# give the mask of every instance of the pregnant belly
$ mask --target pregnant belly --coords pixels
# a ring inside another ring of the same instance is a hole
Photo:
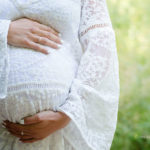
[[[20,122],[22,118],[31,115],[35,114],[41,111],[50,109],[55,110],[55,108],[63,104],[67,98],[72,81],[75,76],[75,73],[77,68],[77,64],[75,60],[70,51],[69,47],[65,47],[65,46],[58,50],[53,50],[55,49],[49,48],[51,53],[48,55],[43,54],[39,52],[34,51],[21,48],[21,49],[9,46],[10,58],[10,72],[8,78],[8,97],[0,101],[0,122],[7,119],[14,122]]]
[[[9,49],[10,61],[10,71],[8,81],[8,85],[14,85],[22,83],[33,82],[40,82],[53,80],[61,82],[65,82],[66,84],[70,84],[71,81],[75,74],[75,72],[77,68],[77,63],[74,58],[72,52],[71,54],[71,49],[70,45],[65,42],[62,47],[58,50],[52,49],[54,48],[47,47],[50,52],[50,54],[46,55],[40,52],[35,51],[33,50],[29,50],[24,48],[12,47],[12,45]]]

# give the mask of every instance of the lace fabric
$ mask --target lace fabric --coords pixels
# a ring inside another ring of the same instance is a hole
[[[118,107],[119,93],[119,67],[116,47],[115,34],[113,29],[111,23],[107,7],[105,0],[82,0],[82,12],[80,25],[79,32],[79,38],[83,48],[84,52],[80,61],[80,64],[78,68],[78,72],[71,87],[71,91],[65,104],[57,108],[58,112],[59,111],[65,112],[72,120],[71,125],[66,127],[65,137],[69,136],[73,145],[76,145],[76,150],[84,150],[82,149],[91,150],[106,150],[110,149],[112,141],[116,127]],[[76,131],[76,134],[73,133]]]
[[[81,12],[80,25],[78,25],[78,21],[76,22],[71,22],[73,26],[60,26],[59,21],[63,21],[66,25],[68,21],[64,22],[63,20],[67,14],[69,23],[71,18],[71,13],[63,13],[64,16],[59,16],[61,12],[55,10],[55,7],[58,5],[56,1],[54,1],[53,6],[50,10],[55,11],[54,17],[51,21],[52,25],[56,25],[60,31],[64,30],[65,33],[69,33],[71,37],[67,35],[66,37],[70,40],[72,36],[76,39],[76,27],[78,27],[78,39],[73,43],[72,47],[76,47],[76,51],[72,51],[77,59],[80,61],[76,75],[72,83],[70,88],[70,92],[65,102],[61,106],[57,106],[55,109],[62,112],[66,113],[71,119],[70,123],[63,129],[62,129],[65,134],[63,136],[68,142],[68,149],[66,145],[65,150],[72,149],[79,150],[109,150],[111,145],[114,134],[116,128],[118,107],[119,93],[119,68],[116,45],[115,35],[108,12],[107,5],[105,0],[74,0],[75,3],[79,5],[81,4]],[[3,64],[7,60],[8,62],[7,55],[6,46],[7,38],[6,40],[9,24],[9,20],[1,20],[0,25],[0,66],[0,80],[1,84],[0,87],[4,87],[7,84],[3,82],[8,80],[3,80],[2,76],[6,75],[2,68],[8,68]],[[45,8],[46,4],[51,2],[45,1],[44,0],[45,6],[40,5],[38,0],[29,1],[34,3],[26,3],[23,8],[25,12],[28,12],[29,5],[31,11],[30,13],[33,18],[35,14],[33,10],[39,5],[41,6],[40,11],[44,6],[44,9],[49,10]],[[43,10],[43,17],[38,16],[37,18],[40,19],[47,20]],[[78,10],[78,6],[74,4],[69,6],[72,6],[74,10]],[[34,9],[31,9],[32,8],[31,4],[34,4]],[[74,31],[69,30],[67,29],[75,29]],[[78,44],[78,40],[80,41],[80,46]],[[60,20],[55,24],[57,19]],[[20,0],[12,0],[18,2]],[[63,6],[67,9],[67,5]],[[79,51],[83,49],[83,53]],[[69,2],[70,1],[65,0],[65,2]],[[77,16],[74,15],[74,17],[78,18]],[[30,149],[34,149],[34,145],[33,147]],[[17,10],[21,10],[21,7],[20,8]],[[1,88],[2,91],[4,88]],[[81,45],[82,49],[80,49]],[[19,5],[21,6],[20,2]]]

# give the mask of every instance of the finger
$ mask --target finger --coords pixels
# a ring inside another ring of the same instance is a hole
[[[34,138],[31,136],[33,135],[26,135],[25,131],[24,134],[25,135],[20,135],[22,134],[17,132],[12,129],[8,129],[9,132],[17,137],[24,139]]]
[[[53,28],[40,23],[35,24],[37,25],[39,29],[47,31],[52,33],[56,35],[57,37],[59,33],[60,32],[58,32]]]
[[[23,135],[19,138],[23,140],[28,140],[34,138],[34,137],[26,135]]]
[[[10,121],[5,121],[5,126],[7,129],[11,129],[16,131],[17,132],[21,133],[21,131],[22,131],[27,134],[29,135],[32,134],[31,132],[33,128],[32,125],[23,125],[18,123],[8,122]]]
[[[24,124],[32,124],[36,123],[41,122],[41,121],[38,116],[37,114],[29,117],[25,117],[24,120]]]
[[[21,135],[19,134],[14,133],[11,129],[8,129],[9,132],[13,135],[19,138],[21,138]]]
[[[19,138],[24,139],[28,139],[33,138],[32,135],[20,135],[20,134],[15,132],[11,129],[8,129],[9,132],[13,135]],[[24,132],[24,134],[25,134],[25,133]]]
[[[59,49],[60,47],[60,45],[55,43],[54,42],[49,40],[46,38],[42,37],[38,37],[34,35],[33,39],[35,43],[36,42],[38,41],[39,44],[45,45],[55,49]]]
[[[38,36],[48,38],[48,39],[53,41],[59,44],[62,44],[62,42],[59,36],[57,36],[51,32],[50,32],[36,28],[34,28],[32,33],[38,35]]]
[[[13,133],[21,136],[24,136],[22,135],[21,134],[22,131],[18,131],[13,129],[14,128],[7,128],[7,130]],[[26,136],[31,136],[33,134],[23,131],[23,134]]]
[[[39,44],[29,40],[28,39],[26,43],[25,41],[25,45],[27,45],[24,47],[30,48],[36,51],[41,52],[45,54],[49,54],[51,52],[49,52]]]
[[[5,121],[6,124],[5,127],[10,130],[14,131],[14,133],[19,133],[20,135],[23,130],[24,135],[28,135],[31,136],[29,135],[36,136],[38,136],[36,134],[37,130],[36,132],[37,127],[39,127],[41,123],[42,122],[40,122],[33,124],[29,124],[29,125],[14,123],[10,122],[6,121],[8,122]]]
[[[20,139],[20,141],[22,141],[24,143],[31,143],[44,139],[42,138],[37,138],[39,139],[32,138],[30,139]]]

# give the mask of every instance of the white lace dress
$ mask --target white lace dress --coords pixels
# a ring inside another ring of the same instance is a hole
[[[60,111],[66,113],[71,119],[70,123],[64,128],[55,132],[43,140],[32,143],[22,143],[18,141],[18,138],[12,135],[4,128],[0,126],[0,150],[109,150],[111,145],[116,127],[118,107],[119,91],[119,68],[114,31],[112,27],[105,0],[63,0],[59,1],[53,0],[6,0],[4,1],[0,0],[0,123],[7,119],[14,122],[20,122],[24,117],[35,114],[40,111],[49,110]],[[10,21],[24,17],[31,18],[38,21],[43,24],[50,26],[54,28],[61,33],[64,41],[65,41],[59,50],[44,46],[51,52],[47,55],[26,48],[16,47],[7,44],[7,37]]]

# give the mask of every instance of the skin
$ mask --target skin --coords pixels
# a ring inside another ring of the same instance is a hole
[[[60,46],[62,44],[63,40],[61,42],[61,39],[58,32],[52,28],[50,27],[37,22],[37,21],[32,20],[27,18],[22,18],[11,22],[9,27],[7,39],[8,40],[8,44],[18,47],[21,47],[33,49],[33,50],[41,52],[45,54],[48,54],[47,50],[42,47],[41,45],[45,45],[53,48],[57,50]]]
[[[36,51],[41,52],[45,54],[48,54],[47,50],[41,47],[41,45],[46,45],[51,47],[57,50],[62,42],[58,32],[52,28],[48,26],[39,23],[39,22],[26,18],[22,18],[11,22],[10,24],[7,39],[8,37],[8,44],[13,45],[19,47],[23,47],[32,49]],[[61,112],[56,112],[49,110],[47,111],[43,111],[36,114],[32,116],[30,116],[23,118],[24,120],[24,124],[16,123],[6,120],[2,123],[5,128],[13,135],[17,137],[24,143],[32,143],[45,138],[54,132],[63,128],[69,123],[71,119],[65,113]],[[21,131],[23,131],[25,135],[21,135]]]
[[[29,117],[25,117],[24,120],[24,124],[14,123],[7,120],[6,120],[2,123],[9,132],[13,135],[19,138],[20,141],[24,143],[32,143],[45,138],[54,132],[63,128],[69,123],[71,119],[64,113],[60,112],[48,111],[45,111],[41,112]],[[21,135],[21,131],[25,132],[24,133],[24,135]]]

